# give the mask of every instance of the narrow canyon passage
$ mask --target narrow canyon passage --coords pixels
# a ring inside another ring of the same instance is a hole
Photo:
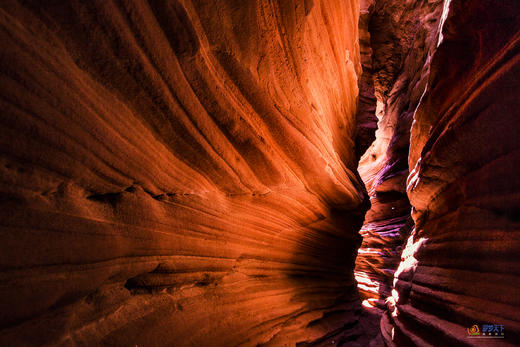
[[[519,190],[520,146],[518,117],[520,89],[520,4],[515,0],[504,0],[498,5],[490,0],[304,0],[263,1],[140,0],[38,1],[6,0],[0,2],[0,172],[0,346],[55,345],[78,346],[391,346],[514,345],[520,342]],[[496,339],[479,340],[492,326],[500,329]]]
[[[517,345],[520,341],[520,296],[518,218],[519,195],[518,191],[519,145],[518,107],[520,78],[518,74],[519,52],[520,5],[512,1],[497,3],[490,1],[365,1],[360,32],[365,32],[366,53],[370,55],[368,70],[374,85],[366,87],[365,109],[376,109],[378,124],[374,142],[361,158],[358,168],[372,202],[361,231],[363,242],[356,261],[355,274],[364,306],[370,311],[382,315],[381,332],[385,345],[486,346]]]
[[[364,86],[366,102],[358,107],[358,113],[367,108],[367,114],[377,115],[375,119],[371,118],[371,124],[378,123],[373,142],[361,157],[358,169],[370,196],[371,208],[367,212],[361,232],[364,240],[358,254],[355,272],[365,307],[379,308],[379,314],[386,309],[385,299],[391,296],[394,274],[401,259],[401,251],[414,226],[410,203],[406,190],[406,182],[409,174],[408,165],[410,134],[414,113],[426,88],[429,72],[430,61],[437,47],[443,1],[421,1],[405,3],[398,1],[380,1],[366,0],[361,12],[360,31],[365,38],[364,42],[367,65],[363,72],[368,74],[370,83]],[[393,14],[401,13],[400,17]]]

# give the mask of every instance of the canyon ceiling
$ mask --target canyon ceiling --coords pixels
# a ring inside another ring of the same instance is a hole
[[[39,1],[1,0],[0,5],[0,174],[0,345],[233,346],[331,346],[482,345],[482,340],[468,338],[467,328],[475,324],[501,324],[505,329],[505,338],[489,340],[492,346],[520,343],[520,122],[520,4],[515,0],[361,0],[254,0],[139,0]]]

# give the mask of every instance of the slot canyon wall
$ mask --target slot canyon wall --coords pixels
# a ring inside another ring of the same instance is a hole
[[[399,345],[424,345],[432,341],[446,345],[514,345],[520,342],[520,288],[519,249],[520,181],[518,174],[520,167],[520,125],[518,121],[520,97],[520,4],[516,1],[453,1],[444,3],[442,19],[443,24],[438,47],[432,58],[426,91],[414,116],[412,127],[409,160],[410,174],[406,183],[416,229],[408,239],[395,275],[393,296],[389,303],[390,309],[382,321],[382,332],[387,342],[391,339]],[[467,338],[466,329],[475,324],[502,324],[506,338],[484,342]]]
[[[369,201],[356,169],[358,159],[355,155],[357,83],[361,70],[357,28],[360,4],[356,1],[61,1],[42,2],[5,0],[0,7],[1,164],[0,345],[187,345],[206,346],[319,344],[328,342],[366,345],[368,341],[352,269],[361,239],[358,232]]]
[[[488,346],[517,345],[520,341],[520,275],[518,261],[519,170],[520,127],[518,123],[520,87],[519,67],[520,5],[517,1],[421,1],[409,2],[377,0],[368,6],[370,44],[372,52],[372,70],[379,122],[374,143],[361,158],[359,172],[366,184],[372,205],[366,216],[361,233],[364,238],[356,263],[355,274],[364,303],[370,310],[382,313],[381,330],[385,344],[389,346],[463,345]],[[504,326],[504,339],[490,340],[468,339],[467,328],[477,324],[499,324]]]
[[[153,0],[37,1],[7,0],[0,2],[0,110],[0,204],[0,345],[342,346],[483,345],[482,341],[467,338],[466,329],[474,324],[504,324],[505,339],[486,341],[487,345],[513,345],[520,342],[519,179],[520,12],[518,0],[450,0],[249,1]]]

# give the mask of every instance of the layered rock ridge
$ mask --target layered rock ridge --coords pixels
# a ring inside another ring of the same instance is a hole
[[[388,346],[425,345],[440,345],[511,346],[520,343],[520,272],[518,264],[519,240],[519,186],[518,171],[520,167],[519,113],[520,77],[520,4],[516,1],[495,2],[484,0],[444,1],[441,19],[442,27],[431,62],[426,91],[413,117],[409,159],[410,173],[407,180],[407,192],[410,200],[415,227],[407,241],[396,274],[388,311],[381,323],[383,336]],[[504,333],[503,339],[468,339],[468,328],[476,325],[483,329],[483,324],[503,326],[496,335]]]
[[[117,1],[6,1],[0,5],[1,170],[0,255],[0,345],[190,345],[205,346],[321,344],[330,341],[366,344],[366,337],[359,324],[360,306],[352,270],[361,239],[358,233],[367,205],[366,193],[356,172],[357,158],[355,153],[357,82],[361,69],[358,36],[358,1]]]

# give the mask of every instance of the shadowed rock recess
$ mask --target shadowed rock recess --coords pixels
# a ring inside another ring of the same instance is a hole
[[[513,345],[520,342],[520,122],[520,3],[516,0],[361,0],[230,0],[40,1],[5,0],[0,2],[0,345],[127,346],[393,346]],[[503,324],[504,339],[468,339],[467,328],[475,324]]]

